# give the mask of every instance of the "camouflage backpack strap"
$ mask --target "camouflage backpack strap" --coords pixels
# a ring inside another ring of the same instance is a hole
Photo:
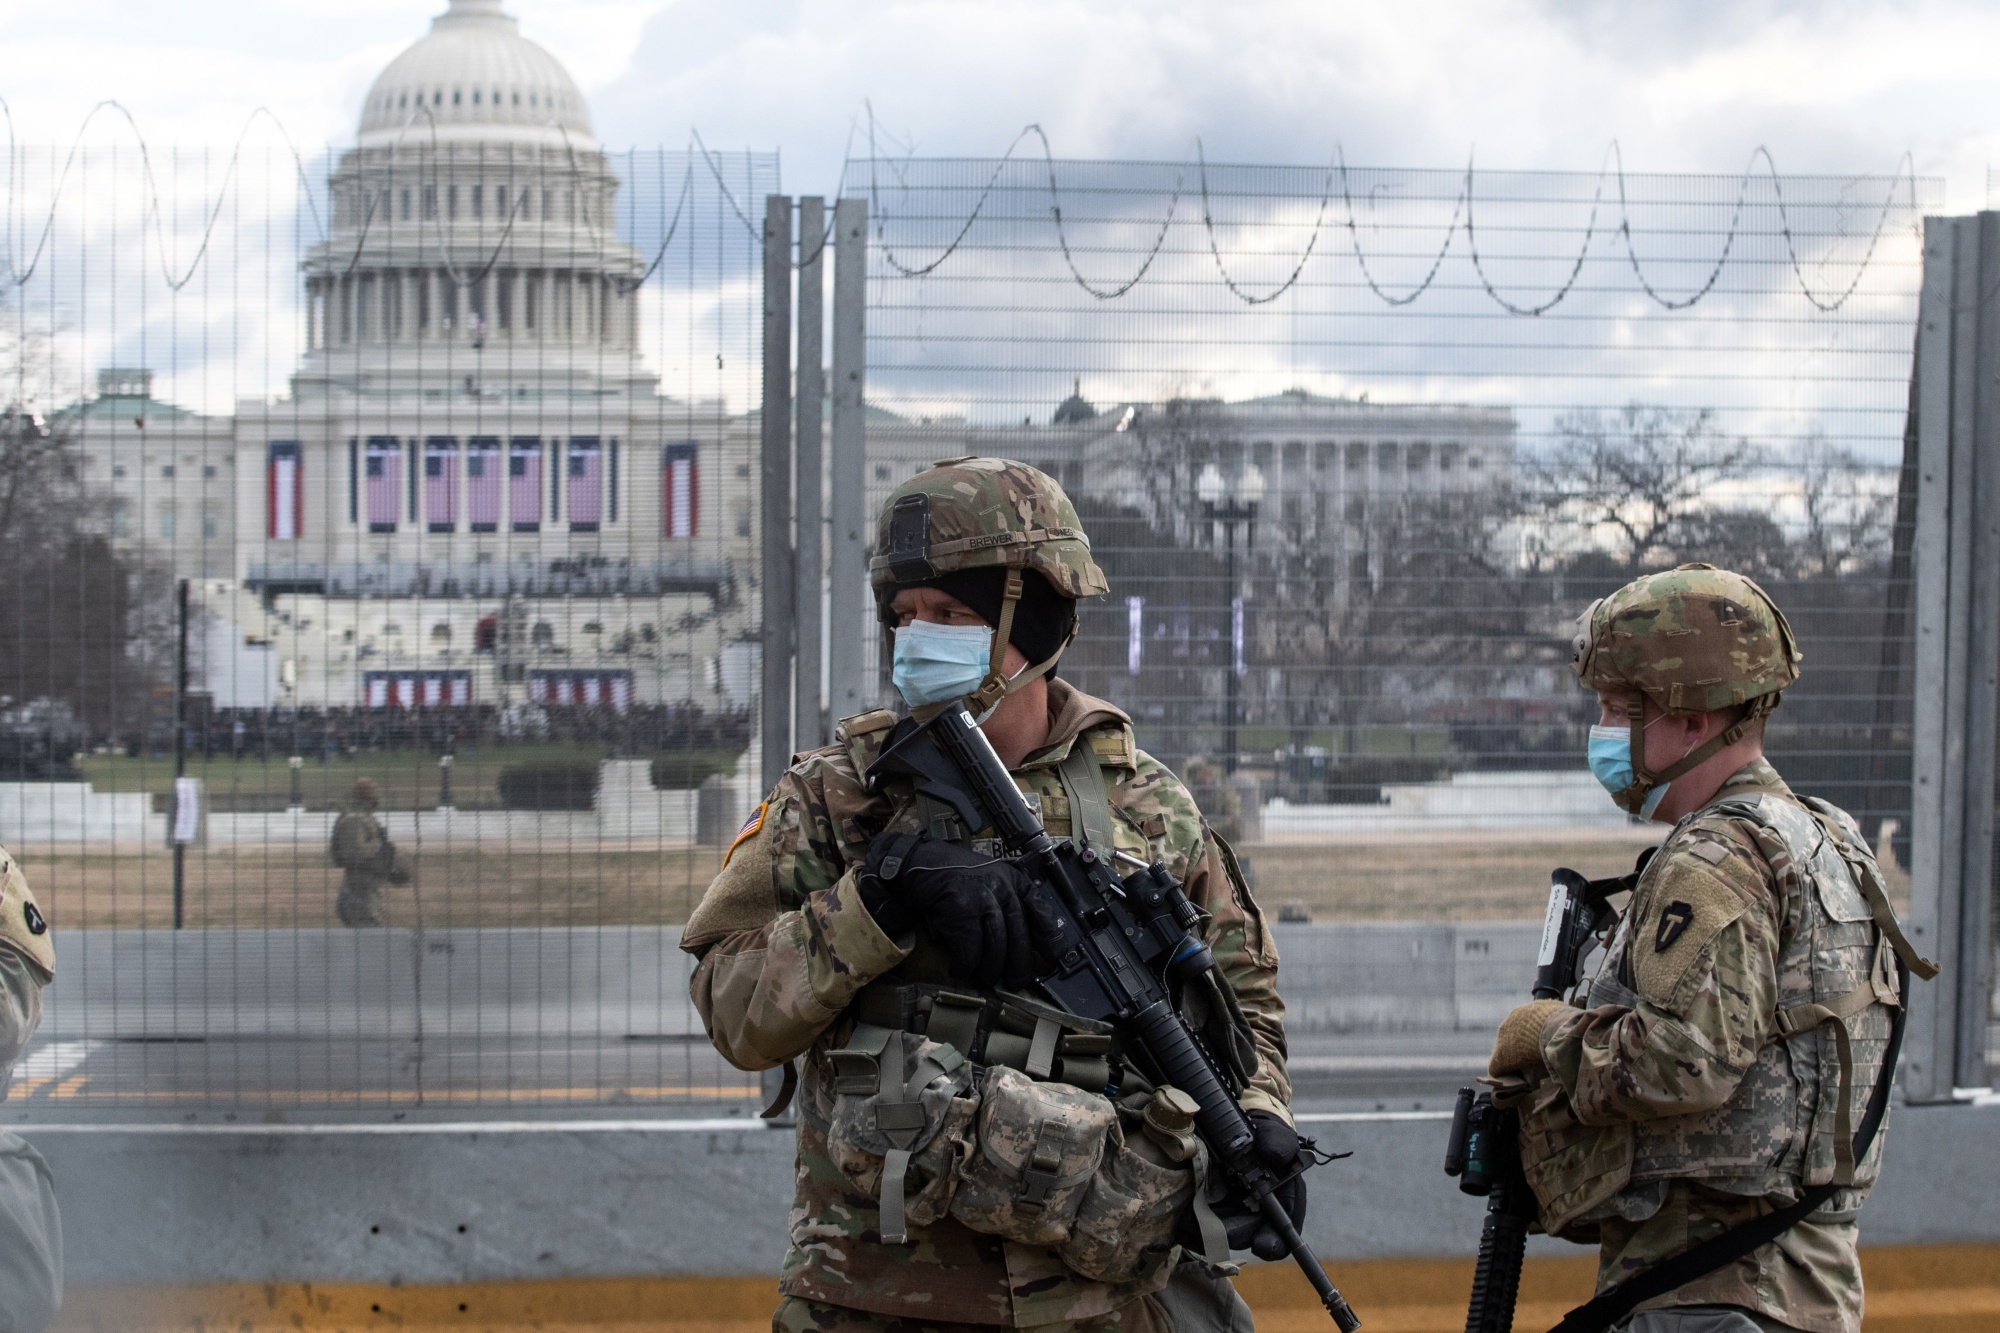
[[[1816,798],[1804,797],[1800,801],[1830,837],[1842,858],[1849,866],[1868,906],[1874,923],[1887,939],[1899,958],[1914,975],[1924,980],[1934,979],[1940,971],[1939,964],[1921,955],[1905,934],[1891,904],[1875,858],[1856,846],[1831,805]]]
[[[1101,857],[1111,858],[1115,850],[1113,815],[1098,754],[1087,736],[1077,736],[1058,768],[1059,777],[1072,810],[1072,834],[1080,846],[1095,849]]]
[[[1809,798],[1785,799],[1776,796],[1732,797],[1716,802],[1710,809],[1748,819],[1781,838],[1789,848],[1796,869],[1807,875],[1819,849],[1800,840],[1808,829],[1816,831],[1836,849],[1868,905],[1872,920],[1906,967],[1920,975],[1935,975],[1935,965],[1918,955],[1899,927],[1871,857],[1854,848],[1832,807]],[[1853,989],[1829,999],[1791,1005],[1778,1009],[1774,1016],[1779,1038],[1789,1040],[1830,1024],[1833,1032],[1839,1075],[1833,1142],[1835,1185],[1852,1186],[1857,1165],[1853,1128],[1854,1068],[1850,1022],[1874,1003],[1899,1004],[1889,996],[1898,993],[1870,976]],[[1802,826],[1793,808],[1811,816],[1811,824]],[[1767,802],[1784,802],[1774,810]]]
[[[1857,1166],[1852,1133],[1853,1066],[1849,1021],[1876,1002],[1901,1006],[1900,988],[1892,1001],[1872,976],[1844,994],[1824,1002],[1795,1005],[1777,1012],[1778,1029],[1787,1039],[1830,1023],[1834,1031],[1840,1075],[1834,1144],[1835,1164],[1834,1184],[1851,1186]],[[1919,954],[1901,929],[1873,858],[1854,846],[1833,807],[1813,798],[1801,798],[1800,804],[1811,814],[1839,853],[1867,903],[1873,922],[1908,971],[1926,980],[1938,975],[1938,965]]]

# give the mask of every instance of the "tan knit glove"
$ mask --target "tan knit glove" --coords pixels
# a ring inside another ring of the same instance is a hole
[[[1495,1045],[1489,1064],[1489,1074],[1495,1077],[1544,1065],[1541,1044],[1543,1033],[1551,1017],[1570,1011],[1570,1007],[1559,1000],[1537,1000],[1517,1007],[1504,1019],[1497,1033]]]

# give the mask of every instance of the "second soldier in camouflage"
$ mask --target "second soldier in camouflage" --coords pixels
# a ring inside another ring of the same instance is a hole
[[[1862,1107],[1880,1077],[1898,993],[1896,956],[1926,975],[1891,914],[1872,855],[1846,812],[1794,793],[1762,754],[1762,722],[1797,675],[1800,657],[1783,616],[1755,582],[1730,572],[1696,564],[1639,579],[1584,613],[1572,667],[1602,705],[1591,739],[1591,767],[1622,808],[1674,825],[1637,880],[1596,979],[1574,1007],[1552,999],[1521,1006],[1501,1026],[1489,1072],[1520,1092],[1522,1160],[1549,1233],[1600,1246],[1599,1292],[1798,1199],[1808,1186],[1838,1185],[1828,1203],[1769,1242],[1645,1304],[1620,1327],[1635,1333],[1756,1333],[1760,1330],[1860,1333],[1863,1300],[1855,1220],[1880,1167],[1881,1139],[1857,1163],[1850,1148]]]

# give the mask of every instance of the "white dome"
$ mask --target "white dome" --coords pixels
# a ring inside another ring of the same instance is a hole
[[[407,148],[431,142],[433,117],[437,142],[595,147],[584,100],[566,70],[548,51],[519,34],[517,20],[501,10],[501,0],[450,0],[448,12],[433,19],[431,32],[393,59],[372,85],[360,121],[358,143],[363,147],[389,145],[400,137]]]

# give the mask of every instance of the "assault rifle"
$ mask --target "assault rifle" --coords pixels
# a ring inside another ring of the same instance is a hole
[[[1494,1105],[1491,1090],[1459,1090],[1444,1172],[1458,1179],[1461,1192],[1488,1199],[1466,1324],[1466,1333],[1511,1333],[1528,1231],[1538,1214],[1538,1203],[1523,1174],[1518,1143],[1518,1116],[1514,1110]],[[1578,981],[1582,959],[1598,930],[1610,918],[1609,895],[1632,888],[1638,875],[1589,882],[1572,869],[1554,870],[1532,992],[1534,999],[1563,999]]]
[[[1196,1127],[1229,1185],[1247,1199],[1288,1248],[1342,1333],[1353,1333],[1361,1325],[1275,1196],[1283,1178],[1257,1155],[1251,1124],[1212,1057],[1177,1009],[1170,987],[1175,980],[1203,975],[1213,964],[1210,952],[1194,932],[1200,915],[1162,864],[1143,864],[1122,880],[1105,852],[1050,837],[963,704],[955,701],[934,717],[891,741],[866,774],[871,788],[888,776],[913,778],[917,791],[951,808],[969,829],[993,828],[1009,858],[1051,897],[1036,914],[1044,954],[1054,961],[1035,983],[1042,995],[1068,1014],[1114,1024],[1126,1055],[1149,1080],[1183,1090],[1197,1103]]]

